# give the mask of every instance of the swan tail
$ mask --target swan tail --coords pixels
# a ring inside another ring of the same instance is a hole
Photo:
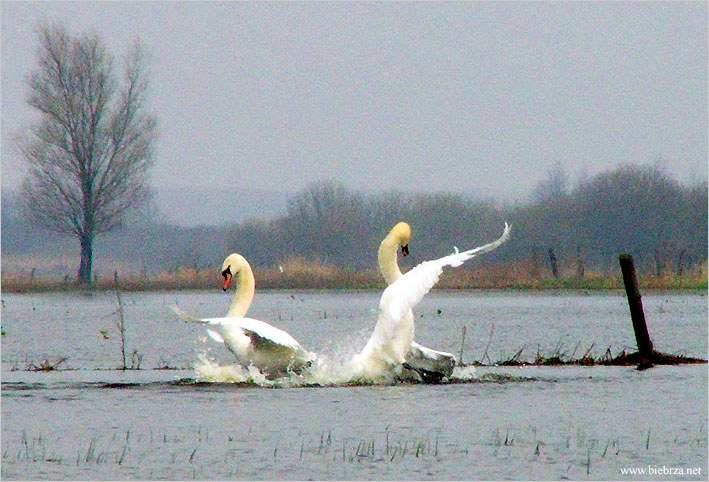
[[[200,319],[192,316],[185,312],[176,305],[173,305],[171,308],[174,313],[180,317],[185,321],[193,323],[204,324],[209,324],[209,321]]]

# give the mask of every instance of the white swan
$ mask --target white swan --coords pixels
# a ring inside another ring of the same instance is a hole
[[[394,280],[385,290],[380,298],[378,319],[370,339],[354,360],[356,376],[368,379],[389,378],[398,374],[406,362],[406,357],[411,349],[414,333],[414,326],[412,310],[437,282],[445,266],[458,267],[466,261],[478,255],[495,249],[509,238],[510,228],[506,222],[502,237],[491,243],[461,253],[456,248],[453,254],[438,259],[423,262],[405,274],[397,275],[390,258],[380,259],[381,270],[386,280]],[[383,243],[391,244],[393,241],[387,237]]]
[[[208,332],[213,339],[224,344],[240,363],[246,366],[252,365],[271,377],[283,376],[292,373],[298,373],[310,365],[315,358],[315,354],[308,352],[288,333],[262,321],[245,317],[254,295],[255,281],[252,270],[247,260],[236,252],[226,258],[222,266],[222,275],[224,279],[223,290],[228,290],[234,276],[237,276],[237,289],[226,317],[201,319],[190,316],[175,305],[172,310],[186,321],[209,325]]]
[[[412,341],[404,365],[408,369],[415,371],[423,379],[427,381],[438,381],[443,378],[451,375],[456,364],[456,359],[453,354],[424,347],[415,341]],[[409,224],[404,222],[399,222],[391,230],[381,243],[378,253],[378,263],[381,272],[388,286],[403,276],[398,263],[398,252],[400,248],[403,256],[407,256],[409,252],[409,244],[412,233]],[[413,328],[413,313],[409,312],[406,316],[411,320],[411,325]]]

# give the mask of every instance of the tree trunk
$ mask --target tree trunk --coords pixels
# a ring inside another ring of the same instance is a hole
[[[81,252],[80,255],[80,265],[78,273],[78,279],[81,284],[86,285],[91,285],[91,279],[93,255],[93,237],[89,235],[80,237]]]

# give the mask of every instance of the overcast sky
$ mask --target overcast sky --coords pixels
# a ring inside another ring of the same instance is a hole
[[[662,159],[664,167],[683,182],[707,178],[707,3],[600,3],[590,2],[548,3],[327,3],[1,2],[2,41],[2,187],[17,187],[25,172],[10,139],[33,119],[26,102],[25,75],[36,66],[36,27],[42,20],[65,23],[72,32],[98,32],[114,55],[124,54],[134,36],[140,37],[151,55],[150,104],[160,126],[152,184],[157,187],[212,187],[227,194],[245,187],[295,192],[315,180],[336,179],[353,188],[365,190],[449,191],[516,199],[529,192],[555,163],[564,163],[573,181],[582,170],[589,176],[627,162],[640,163]]]

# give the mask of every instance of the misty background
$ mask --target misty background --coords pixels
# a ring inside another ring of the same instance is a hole
[[[78,256],[77,242],[26,225],[13,199],[26,171],[12,138],[37,119],[26,103],[25,75],[36,66],[36,26],[43,21],[65,23],[72,32],[97,32],[114,55],[121,55],[137,36],[151,55],[149,95],[151,110],[158,120],[159,136],[151,182],[156,197],[149,210],[135,215],[123,230],[97,238],[96,265],[99,275],[121,266],[122,271],[153,273],[188,266],[210,267],[219,264],[227,252],[240,251],[256,264],[279,263],[291,255],[357,267],[374,265],[377,245],[396,220],[411,222],[418,249],[411,263],[497,238],[506,219],[514,224],[514,239],[486,262],[534,259],[553,247],[568,264],[580,252],[590,265],[609,266],[620,248],[636,252],[646,269],[657,269],[658,258],[668,265],[706,260],[707,99],[707,3],[546,3],[340,3],[1,2],[2,274],[37,268],[53,275],[73,274]]]

